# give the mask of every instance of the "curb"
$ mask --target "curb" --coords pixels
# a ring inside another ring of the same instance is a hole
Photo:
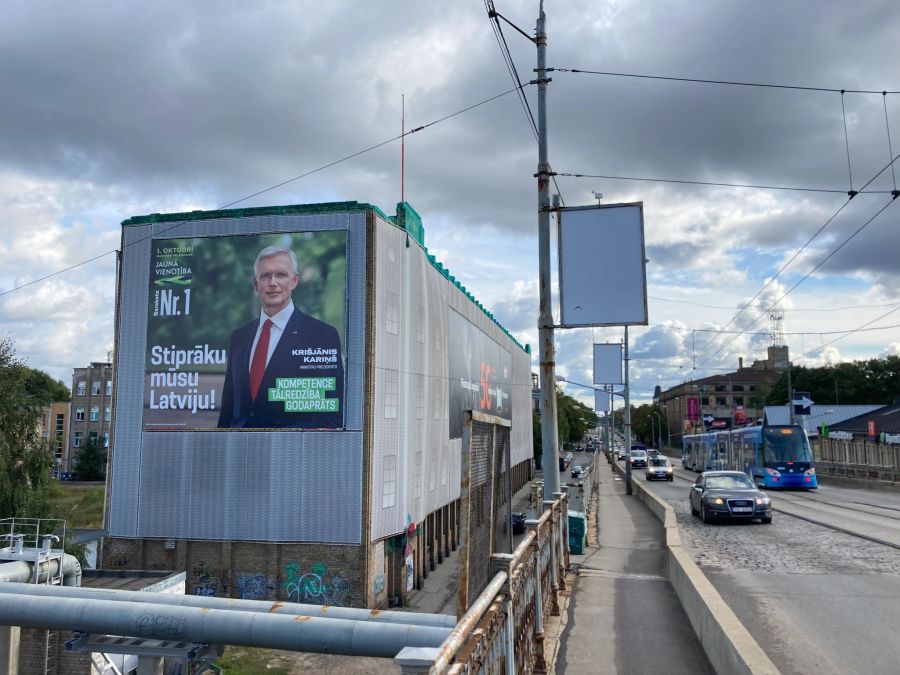
[[[752,635],[740,621],[699,567],[682,546],[674,508],[650,492],[640,481],[632,479],[632,493],[645,504],[662,523],[665,529],[669,579],[711,664],[719,675],[736,674],[775,675],[781,672],[763,651]],[[614,461],[613,470],[624,476],[624,470]]]

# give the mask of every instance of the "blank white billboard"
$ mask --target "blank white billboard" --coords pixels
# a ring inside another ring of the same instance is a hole
[[[602,412],[606,413],[610,411],[610,403],[611,395],[609,392],[598,390],[594,390],[594,396],[595,402],[594,407],[594,411],[598,413]]]
[[[558,213],[560,312],[562,327],[648,325],[643,224],[643,202],[632,203],[563,208]]]
[[[618,343],[602,343],[593,345],[593,384],[623,384],[623,345]]]

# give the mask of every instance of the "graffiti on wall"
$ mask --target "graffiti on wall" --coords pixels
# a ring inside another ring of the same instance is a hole
[[[374,559],[375,565],[373,585],[373,594],[377,596],[384,591],[385,585],[385,549],[383,541],[375,545],[374,554]]]
[[[407,516],[407,528],[405,533],[406,537],[405,557],[406,579],[406,591],[410,593],[413,589],[415,580],[415,569],[412,544],[412,539],[418,535],[418,530],[416,524],[412,519],[410,513]]]
[[[301,573],[301,567],[295,560],[284,565],[284,574],[285,580],[280,583],[288,598],[299,603],[345,606],[351,591],[350,585],[339,575],[333,574],[329,577],[327,566],[320,562],[313,564],[309,572]]]
[[[212,569],[205,562],[201,560],[191,570],[191,594],[200,596],[211,597],[219,596],[224,597],[229,597],[229,575],[227,570],[223,569]]]
[[[251,574],[239,573],[236,578],[235,585],[240,599],[253,600],[260,600],[275,599],[276,584],[270,579],[261,574]]]

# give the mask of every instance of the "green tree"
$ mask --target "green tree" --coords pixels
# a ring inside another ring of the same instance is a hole
[[[599,418],[592,409],[557,389],[557,429],[560,450],[568,444],[579,443],[585,439],[588,429],[595,427],[599,424]],[[533,438],[534,456],[537,462],[542,456],[542,436],[540,415],[536,412],[533,416]]]
[[[831,366],[808,368],[797,366],[791,368],[792,387],[796,391],[809,392],[812,400],[821,405],[850,404],[887,404],[900,397],[900,356],[890,356],[883,359],[873,359],[842,363]],[[788,399],[787,371],[785,372],[768,393],[764,402],[769,405],[784,405]]]
[[[102,480],[105,476],[106,451],[102,446],[99,440],[90,438],[75,456],[73,464],[73,470],[76,480],[83,481],[91,481]]]
[[[540,416],[539,413],[534,412],[532,416],[533,424],[533,457],[536,467],[542,467],[542,436]]]
[[[45,406],[57,401],[70,402],[70,394],[69,390],[63,382],[58,380],[54,380],[46,373],[36,369],[28,368],[23,366],[26,392],[36,401]]]
[[[645,404],[637,407],[632,406],[631,411],[631,415],[632,433],[636,439],[646,444],[651,445],[655,444],[654,434],[659,434],[660,426],[663,429],[667,428],[667,422],[664,408],[660,406]],[[665,433],[663,437],[665,441]]]
[[[0,340],[0,517],[48,517],[50,508],[49,495],[52,454],[46,442],[40,438],[37,425],[41,415],[41,408],[47,402],[42,394],[29,387],[29,380],[33,373],[17,358],[12,340],[8,337]]]

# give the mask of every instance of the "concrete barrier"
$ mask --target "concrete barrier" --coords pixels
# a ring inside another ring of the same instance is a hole
[[[663,524],[666,537],[668,577],[712,666],[719,675],[743,674],[774,675],[780,672],[693,560],[691,556],[683,549],[674,509],[648,489],[643,482],[632,478],[633,494],[646,505]],[[624,469],[614,462],[614,470],[624,477]]]

